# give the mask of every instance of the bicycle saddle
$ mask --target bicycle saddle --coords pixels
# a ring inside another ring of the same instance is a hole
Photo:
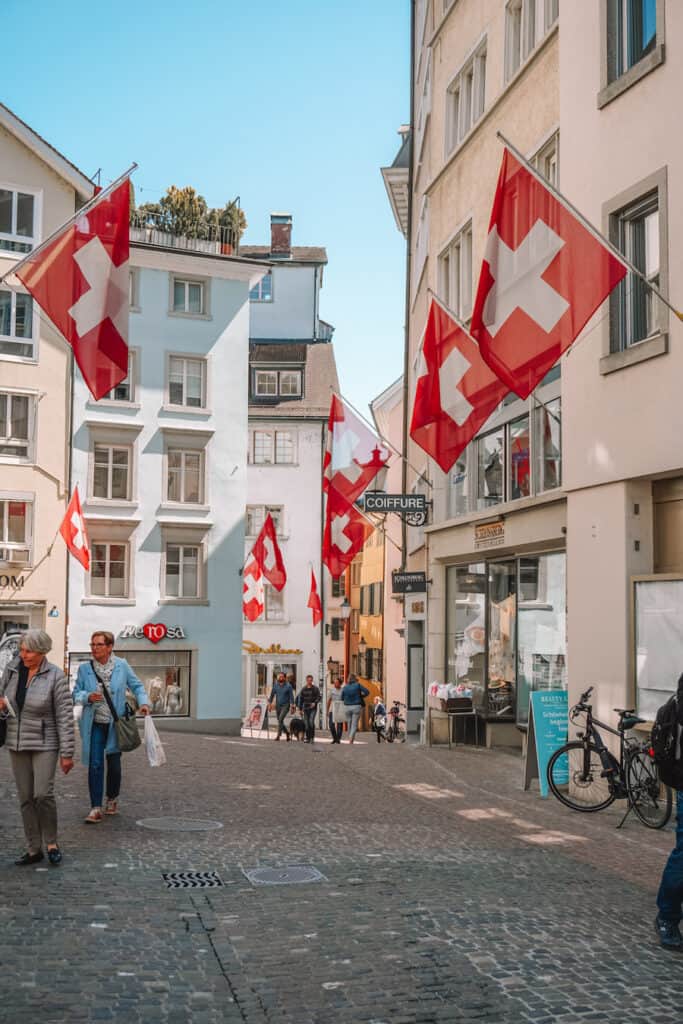
[[[614,712],[620,715],[630,715],[635,713],[635,709],[620,709],[614,708]]]
[[[631,729],[638,724],[645,722],[646,720],[636,715],[624,715],[622,719],[621,726],[625,730]]]

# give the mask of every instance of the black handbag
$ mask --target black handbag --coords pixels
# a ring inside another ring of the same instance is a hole
[[[0,747],[4,746],[6,741],[7,731],[7,718],[0,718]]]
[[[134,709],[126,702],[124,716],[118,716],[105,684],[103,682],[102,687],[103,695],[109,707],[112,717],[118,745],[121,752],[128,752],[132,751],[141,745],[141,741]]]

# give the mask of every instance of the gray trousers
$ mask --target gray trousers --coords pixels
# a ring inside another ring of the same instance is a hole
[[[42,840],[47,845],[57,843],[57,813],[54,792],[54,780],[58,757],[58,750],[9,752],[16,786],[19,798],[28,852],[37,853],[42,847]]]
[[[285,720],[289,712],[290,708],[290,704],[276,705],[276,710],[278,725],[277,734],[279,737],[284,730],[285,735],[289,736],[289,732],[285,724]]]

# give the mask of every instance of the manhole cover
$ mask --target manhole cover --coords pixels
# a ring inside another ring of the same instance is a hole
[[[184,819],[168,817],[162,817],[158,818],[150,818],[138,820],[136,824],[142,827],[155,830],[189,832],[214,830],[223,828],[223,824],[218,821],[207,819]]]
[[[299,884],[327,880],[316,868],[309,866],[287,866],[289,867],[271,868],[243,869],[243,873],[253,885],[278,885]]]
[[[162,876],[166,883],[166,887],[175,889],[196,888],[222,887],[223,883],[216,871],[203,872],[187,871],[181,872],[162,873]]]

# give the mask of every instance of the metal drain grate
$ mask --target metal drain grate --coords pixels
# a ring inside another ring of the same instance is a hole
[[[323,881],[327,880],[324,875],[312,866],[286,866],[288,867],[269,868],[243,869],[243,873],[253,885],[279,885],[300,884]]]
[[[165,881],[168,888],[178,889],[197,888],[207,888],[222,887],[223,883],[217,872],[213,871],[203,872],[188,871],[184,872],[178,872],[162,873],[162,876]]]
[[[223,828],[222,822],[208,819],[184,819],[168,817],[161,817],[159,818],[150,818],[137,820],[136,824],[141,827],[154,830],[188,832],[214,830]]]

